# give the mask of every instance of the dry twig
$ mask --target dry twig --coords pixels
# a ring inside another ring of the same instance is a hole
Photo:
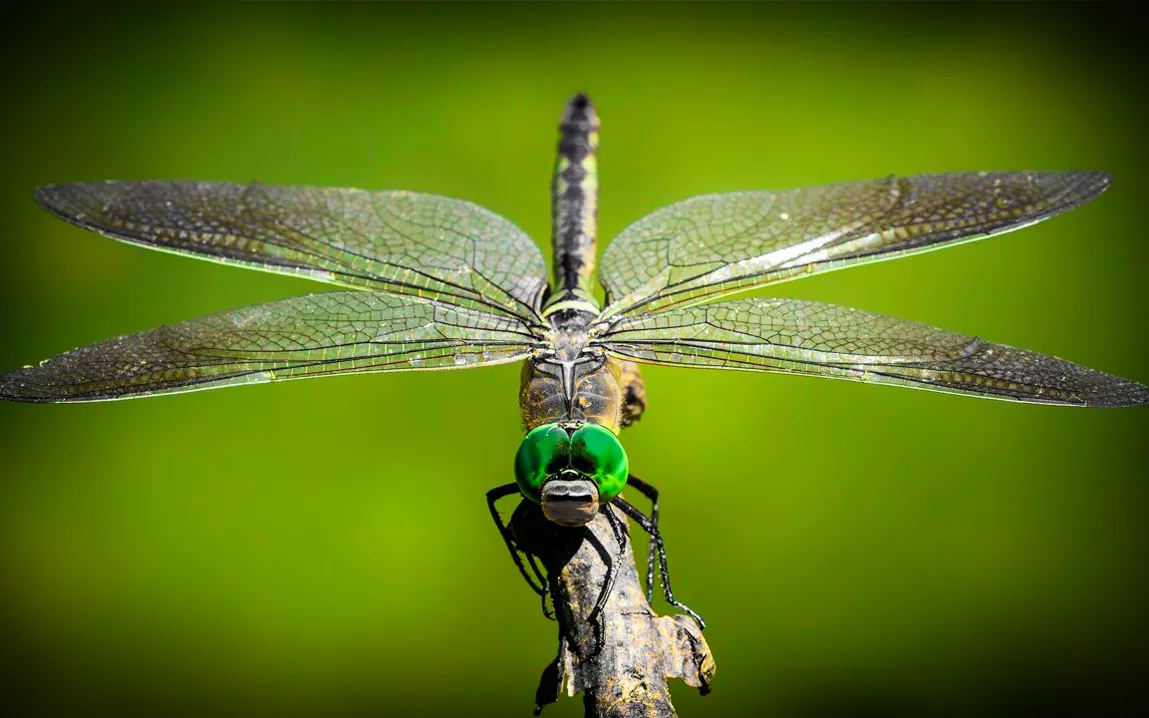
[[[536,698],[540,709],[556,700],[565,686],[568,696],[583,692],[587,718],[666,718],[676,716],[666,679],[679,678],[706,695],[715,669],[714,659],[698,625],[686,615],[657,616],[649,605],[638,577],[625,518],[621,516],[623,547],[608,518],[601,513],[587,526],[593,539],[580,529],[564,529],[547,521],[535,503],[522,501],[510,523],[519,547],[539,558],[547,570],[560,628],[559,654],[543,675]],[[609,580],[604,551],[609,555],[615,582],[601,615],[588,621],[603,586]],[[596,653],[598,630],[602,638],[602,650]],[[605,510],[616,512],[612,505]]]

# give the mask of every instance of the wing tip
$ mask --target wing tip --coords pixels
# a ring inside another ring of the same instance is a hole
[[[1051,195],[1047,198],[1052,204],[1050,216],[1071,210],[1094,200],[1102,194],[1112,185],[1113,177],[1110,172],[1095,170],[1069,170],[1065,171],[1042,171],[1018,174],[1023,177],[1027,176],[1029,182],[1035,184]]]
[[[57,200],[60,196],[60,188],[67,186],[63,184],[49,184],[38,186],[34,191],[34,197],[36,202],[44,209],[52,212],[57,204]]]
[[[1111,173],[1104,171],[1082,171],[1073,174],[1081,175],[1083,186],[1080,192],[1084,201],[1088,201],[1098,196],[1104,192],[1112,185],[1113,177]]]
[[[65,401],[66,397],[60,394],[47,391],[42,384],[28,381],[28,374],[33,371],[35,367],[26,367],[0,375],[0,401],[27,403],[51,403]]]
[[[30,381],[29,377],[36,367],[26,367],[0,375],[0,402],[7,402],[29,404],[81,404],[111,401],[131,397],[125,394],[113,391],[102,393],[95,391],[82,391],[64,383],[49,383]]]
[[[0,401],[41,404],[60,403],[84,403],[119,398],[113,394],[102,394],[88,390],[82,390],[74,384],[67,382],[58,372],[54,371],[53,362],[58,357],[44,361],[38,366],[27,366],[0,374]]]
[[[55,216],[71,222],[76,222],[85,216],[85,211],[79,201],[79,190],[86,190],[90,192],[100,183],[57,183],[39,186],[34,190],[34,199],[42,209]]]
[[[45,210],[54,215],[73,222],[84,218],[88,213],[106,211],[108,202],[116,200],[118,194],[130,185],[134,184],[142,187],[152,183],[149,181],[132,183],[115,180],[67,182],[49,184],[38,186],[33,193],[35,201]]]
[[[1105,387],[1106,391],[1095,399],[1087,398],[1082,405],[1087,407],[1108,408],[1122,408],[1149,405],[1149,387],[1134,381],[1113,377],[1114,381],[1110,386]]]

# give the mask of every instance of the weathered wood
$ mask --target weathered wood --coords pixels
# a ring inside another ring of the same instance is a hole
[[[520,548],[539,557],[547,571],[560,627],[559,655],[543,674],[537,695],[539,709],[557,699],[564,687],[570,697],[582,691],[587,718],[666,718],[675,716],[667,679],[677,677],[706,695],[716,666],[699,626],[686,615],[658,616],[650,607],[636,568],[626,520],[612,505],[606,509],[619,517],[624,546],[620,547],[619,538],[607,517],[601,513],[586,527],[596,540],[590,540],[582,529],[565,529],[548,522],[534,503],[524,500],[512,516],[511,529]],[[608,553],[615,573],[614,585],[603,611],[592,624],[588,619],[609,576],[600,550]],[[603,649],[595,654],[597,630],[602,630]]]

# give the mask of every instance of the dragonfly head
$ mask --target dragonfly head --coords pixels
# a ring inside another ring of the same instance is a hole
[[[612,432],[598,425],[586,423],[555,423],[540,426],[529,432],[520,445],[515,460],[516,482],[525,497],[541,504],[545,516],[553,522],[565,526],[580,526],[590,522],[601,505],[614,499],[625,486],[628,474],[628,461],[624,450]]]
[[[541,491],[541,506],[547,519],[557,524],[570,527],[584,525],[593,519],[599,508],[599,492],[594,482],[573,469],[566,469],[557,476],[544,481]]]

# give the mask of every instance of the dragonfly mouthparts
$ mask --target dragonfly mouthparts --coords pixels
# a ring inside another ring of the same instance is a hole
[[[565,526],[582,526],[591,520],[597,512],[599,503],[599,492],[595,483],[571,468],[560,472],[559,477],[547,481],[543,486],[541,494],[541,503],[544,515],[552,522]]]

